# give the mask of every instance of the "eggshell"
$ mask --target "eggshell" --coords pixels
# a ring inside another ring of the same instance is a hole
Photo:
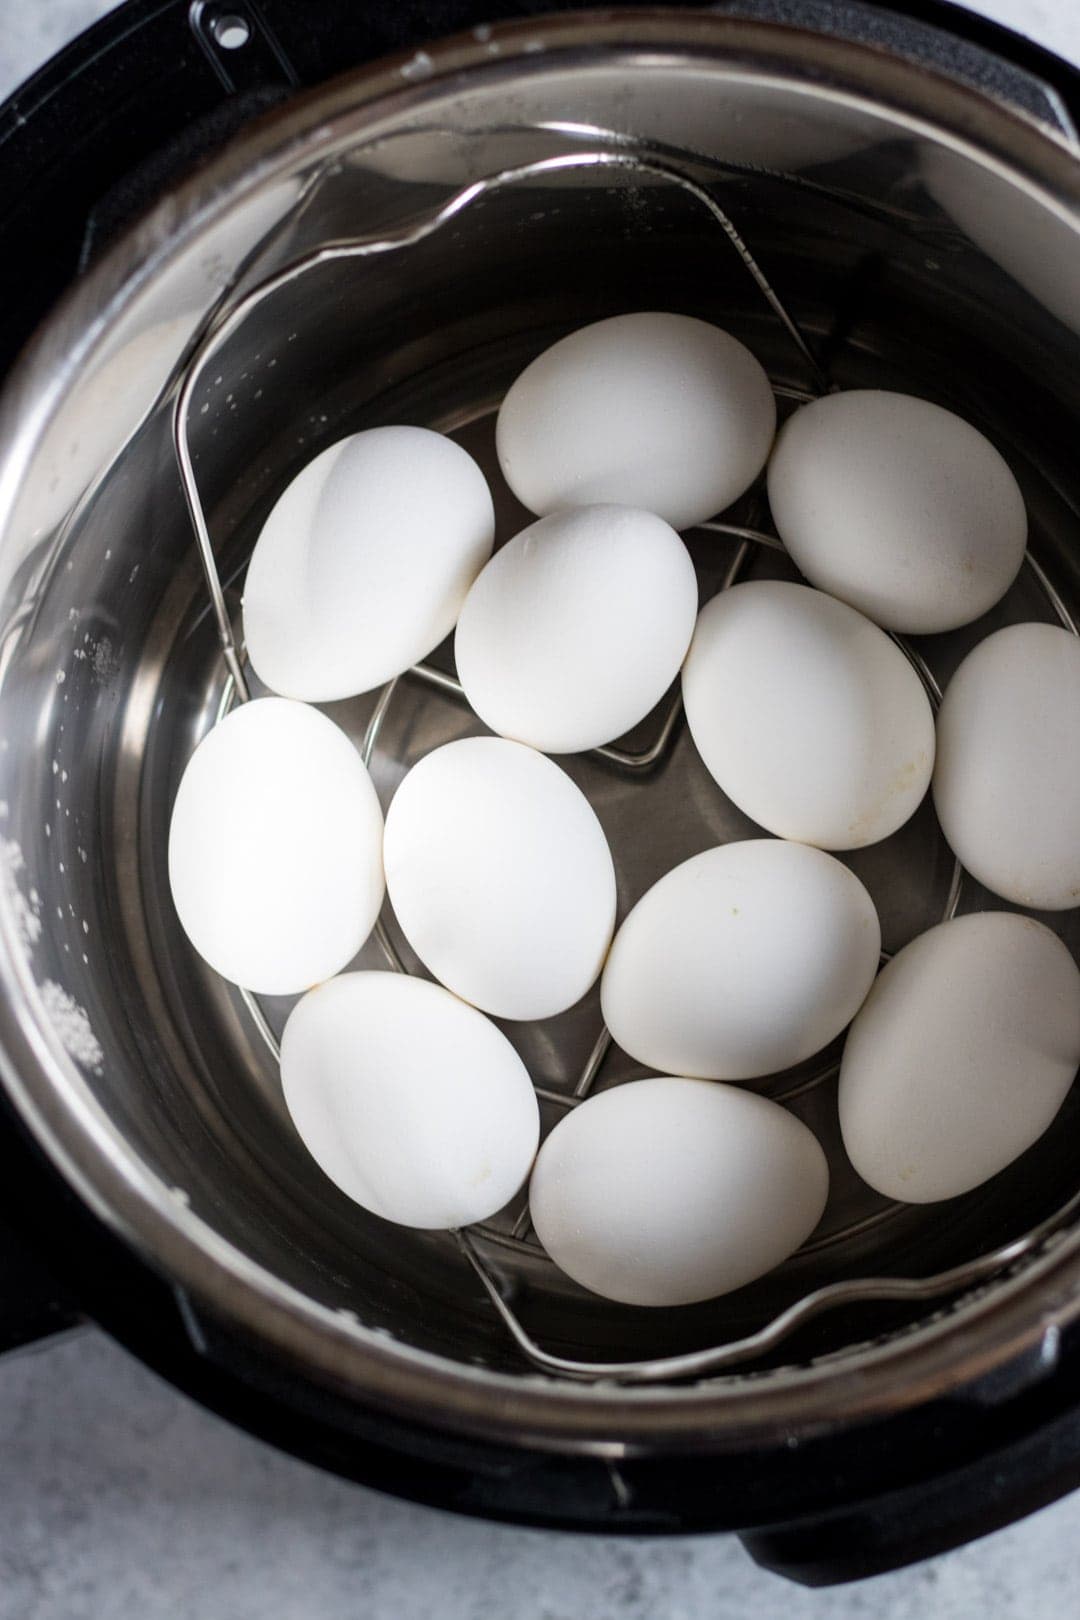
[[[980,1185],[1025,1151],[1050,1125],[1072,1083],[1080,1058],[1080,973],[1064,944],[1043,924],[1012,913],[976,913],[944,922],[911,942],[885,967],[848,1034],[840,1070],[839,1111],[844,1145],[857,1172],[874,1188],[889,1197],[918,1204],[953,1197]]]
[[[554,514],[532,524],[496,553],[475,581],[463,607],[454,640],[457,671],[469,703],[490,729],[546,752],[567,753],[593,748],[616,739],[648,714],[675,679],[690,642],[697,608],[697,580],[686,546],[670,526],[649,512],[618,506],[593,506]]]
[[[195,948],[221,975],[259,994],[290,994],[307,989],[344,968],[369,935],[383,901],[382,814],[369,774],[350,739],[321,712],[290,700],[268,698],[251,701],[229,714],[200,743],[184,771],[172,813],[168,852],[169,881],[180,922]]]
[[[751,485],[764,465],[775,433],[775,402],[767,375],[750,351],[720,328],[684,315],[644,312],[611,317],[573,332],[542,353],[519,376],[506,395],[498,415],[496,441],[501,469],[512,490],[529,510],[543,515],[572,506],[613,503],[651,510],[677,529],[693,526],[728,506]]]
[[[1003,457],[981,433],[953,413],[922,399],[887,391],[855,390],[821,398],[795,412],[778,436],[768,471],[768,496],[776,527],[794,562],[810,582],[853,606],[889,630],[919,634],[943,631],[973,621],[995,604],[1010,587],[1022,563],[1028,523],[1020,488]]]
[[[746,1079],[783,1070],[810,1056],[831,1041],[854,1016],[872,984],[880,957],[880,926],[873,902],[859,879],[832,856],[804,845],[767,839],[738,842],[705,851],[676,866],[647,891],[618,928],[600,986],[603,1014],[615,1041],[634,1058],[655,1069],[706,1079]]]
[[[961,863],[985,886],[1010,901],[1037,909],[1060,910],[1080,904],[1080,639],[1063,629],[1039,623],[1011,625],[986,638],[964,659],[949,683],[938,717],[938,756],[933,785],[935,807],[945,836]]]
[[[271,511],[252,554],[244,589],[243,622],[248,655],[259,679],[276,692],[314,702],[337,700],[371,690],[403,672],[437,646],[452,630],[469,587],[491,552],[495,530],[492,500],[482,472],[466,451],[443,435],[412,426],[389,426],[365,430],[324,450],[295,477]]]
[[[290,1015],[281,1040],[281,1071],[285,1100],[298,1134],[325,1174],[356,1203],[387,1220],[419,1228],[454,1229],[489,1217],[510,1199],[528,1176],[539,1138],[538,1106],[527,1072],[508,1040],[490,1021],[437,985],[397,973],[359,972],[341,976],[305,995]]]
[[[539,1240],[558,1265],[579,1283],[605,1297],[635,1305],[675,1307],[735,1290],[778,1265],[805,1241],[819,1221],[827,1199],[829,1179],[825,1155],[807,1126],[775,1103],[736,1088],[686,1078],[661,1077],[632,1082],[594,1096],[563,1117],[543,1144],[530,1183],[530,1211]]]
[[[541,1019],[563,1011],[582,997],[598,976],[613,932],[616,898],[614,867],[604,834],[585,796],[557,765],[531,748],[499,738],[469,738],[445,744],[423,758],[401,781],[387,814],[384,849],[389,894],[399,925],[422,962],[447,988],[491,1014],[511,1019]]]
[[[702,609],[681,680],[687,719],[697,749],[721,789],[751,818],[778,836],[831,849],[855,849],[887,837],[913,815],[929,786],[935,747],[933,714],[921,682],[903,653],[877,626],[845,604],[807,587],[780,581],[750,581],[720,593]]]

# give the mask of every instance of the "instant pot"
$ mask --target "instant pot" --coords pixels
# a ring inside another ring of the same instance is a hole
[[[555,1273],[520,1212],[459,1237],[393,1228],[347,1203],[304,1156],[283,1109],[273,1052],[287,1006],[236,993],[196,960],[177,930],[163,859],[172,797],[191,748],[247,684],[239,612],[244,567],[263,518],[298,466],[342,434],[384,421],[416,421],[454,434],[493,472],[492,409],[521,367],[561,332],[622,309],[669,308],[710,318],[740,334],[767,366],[783,410],[825,386],[903,388],[956,409],[1003,448],[1024,489],[1031,525],[1029,565],[995,617],[1074,624],[1080,596],[1080,78],[1053,56],[956,8],[763,0],[698,8],[413,2],[361,9],[339,0],[131,0],[57,57],[0,111],[0,229],[8,271],[0,343],[7,378],[0,410],[0,1208],[0,1345],[8,1349],[90,1317],[197,1399],[276,1444],[345,1475],[426,1503],[524,1524],[606,1532],[738,1531],[760,1564],[810,1584],[857,1578],[927,1556],[1006,1523],[1080,1484],[1080,1103],[1073,1096],[1041,1143],[982,1189],[939,1206],[892,1206],[861,1185],[838,1151],[834,1062],[762,1085],[806,1118],[831,1153],[834,1190],[822,1229],[778,1272],[725,1299],[666,1313],[609,1305]],[[675,860],[746,831],[704,782],[674,708],[627,740],[571,764],[613,839],[623,908]],[[995,903],[953,866],[928,804],[899,836],[850,858],[877,900],[890,950],[949,912]],[[444,653],[385,693],[331,709],[365,750],[384,800],[411,761],[472,727]],[[597,1004],[519,1034],[545,1108],[636,1073],[597,1034]],[[788,567],[777,549],[753,543],[767,517],[756,493],[691,546],[708,588]],[[914,646],[930,685],[944,683],[970,643],[963,631]],[[413,968],[389,920],[382,947]],[[1075,913],[1050,919],[1076,951]],[[499,488],[504,534],[522,516]]]

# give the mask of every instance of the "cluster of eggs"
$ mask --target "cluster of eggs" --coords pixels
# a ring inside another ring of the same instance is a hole
[[[951,678],[937,722],[917,672],[888,632],[931,634],[972,622],[1004,596],[1024,560],[1027,515],[1015,478],[991,443],[955,415],[923,400],[875,390],[833,394],[799,408],[778,434],[770,381],[744,345],[706,322],[668,313],[602,320],[559,341],[526,367],[499,409],[496,444],[506,483],[537,519],[495,553],[492,496],[475,461],[447,437],[411,426],[370,428],[323,451],[286,488],[262,530],[246,579],[243,622],[251,666],[273,693],[232,712],[199,745],[182,778],[170,825],[169,876],[181,925],[212,968],[255,993],[304,994],[287,1019],[280,1052],[284,1097],[299,1135],[325,1174],[369,1212],[414,1227],[452,1229],[490,1217],[530,1179],[530,1211],[539,1240],[564,1271],[600,1295],[647,1306],[683,1304],[732,1290],[781,1262],[809,1236],[826,1206],[828,1165],[811,1130],[778,1104],[731,1084],[778,1072],[818,1052],[849,1026],[838,1085],[842,1140],[857,1171],[879,1192],[916,1203],[956,1196],[995,1174],[1046,1130],[1080,1063],[1080,970],[1048,927],[1016,912],[984,912],[945,922],[910,943],[879,973],[881,925],[867,888],[834,854],[886,839],[914,813],[930,786],[944,835],[963,864],[1000,897],[1039,909],[1080,905],[1080,641],[1046,624],[1014,625],[982,640]],[[617,925],[615,867],[599,820],[571,778],[547,756],[606,746],[646,716],[680,673],[690,736],[718,787],[769,835],[706,850],[665,873]],[[432,651],[454,629],[457,675],[470,706],[493,733],[435,747],[398,784],[385,815],[355,745],[315,704],[375,690]],[[603,1016],[616,1043],[657,1075],[599,1093],[567,1113],[539,1149],[538,1104],[522,1060],[491,1018],[537,1021],[571,1008],[599,978]],[[777,533],[809,585],[760,580],[731,586],[699,610],[696,574],[681,535],[739,498],[763,471]],[[433,980],[345,968],[372,931],[387,892],[400,928]]]

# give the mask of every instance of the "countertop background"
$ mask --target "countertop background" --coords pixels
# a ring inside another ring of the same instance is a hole
[[[196,1407],[99,1333],[89,1330],[0,1361],[0,1620],[342,1620],[409,1620],[422,1614],[444,1620],[741,1620],[751,1612],[793,1620],[970,1620],[1055,1620],[1074,1612],[1080,1575],[1080,1493],[970,1547],[907,1571],[831,1592],[802,1592],[756,1570],[731,1536],[628,1540],[530,1532],[458,1519],[338,1481],[263,1445]],[[0,99],[82,28],[112,8],[108,0],[0,0]],[[1080,63],[1080,0],[980,0],[972,6]]]

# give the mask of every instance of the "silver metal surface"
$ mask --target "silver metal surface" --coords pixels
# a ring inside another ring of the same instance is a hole
[[[284,1112],[273,1052],[289,1003],[252,1007],[200,965],[178,935],[163,861],[170,806],[190,750],[239,693],[240,594],[247,555],[274,498],[303,463],[343,434],[395,419],[446,430],[476,455],[494,487],[501,540],[526,520],[497,474],[491,414],[510,380],[555,336],[602,314],[647,307],[683,309],[733,329],[761,357],[786,408],[804,396],[813,374],[736,252],[725,252],[696,195],[668,180],[674,149],[744,242],[820,364],[838,386],[903,387],[958,410],[1001,446],[1022,483],[1031,519],[1032,563],[986,623],[912,645],[921,675],[941,689],[976,637],[1024,617],[1075,623],[1080,596],[1080,485],[1072,426],[1080,413],[1080,181],[1074,156],[1026,121],[878,51],[701,13],[570,19],[496,30],[491,41],[433,47],[421,77],[393,62],[271,117],[177,195],[81,282],[10,384],[0,430],[0,791],[7,885],[0,897],[0,1076],[29,1129],[81,1196],[176,1283],[208,1346],[217,1321],[257,1341],[265,1360],[339,1397],[449,1429],[607,1455],[611,1447],[725,1449],[898,1410],[1018,1358],[1079,1309],[1075,1095],[1042,1141],[992,1184],[941,1209],[890,1206],[859,1183],[840,1153],[829,1053],[762,1086],[816,1131],[834,1167],[831,1204],[812,1243],[769,1277],[714,1304],[659,1313],[609,1306],[563,1279],[525,1236],[520,1205],[472,1243],[499,1295],[498,1307],[453,1239],[393,1229],[347,1204],[307,1161]],[[615,855],[621,913],[677,860],[757,830],[717,793],[673,708],[659,711],[608,756],[564,761],[595,806]],[[329,707],[369,759],[384,804],[407,767],[437,743],[473,730],[445,647],[386,694]],[[955,871],[928,804],[894,839],[847,857],[877,901],[889,952],[943,914],[997,903]],[[549,1120],[581,1087],[618,1085],[641,1071],[602,1038],[596,994],[545,1027],[506,1030],[522,1052]],[[708,595],[738,556],[750,577],[793,577],[755,496],[686,540]],[[221,596],[208,604],[174,456],[172,377],[199,331],[216,337],[213,359],[188,388],[189,453]],[[577,1366],[663,1363],[718,1352],[675,1384],[581,1383]],[[357,965],[416,964],[390,916]],[[523,174],[423,229],[485,175]],[[409,247],[350,257],[316,255],[359,236]],[[601,127],[623,142],[616,164],[585,163]],[[870,1278],[891,1295],[835,1309],[847,1286]],[[256,283],[278,276],[277,290],[224,330]],[[1046,919],[1078,951],[1076,914]],[[631,151],[648,150],[663,174],[634,173]],[[508,1336],[504,1306],[537,1351]]]

